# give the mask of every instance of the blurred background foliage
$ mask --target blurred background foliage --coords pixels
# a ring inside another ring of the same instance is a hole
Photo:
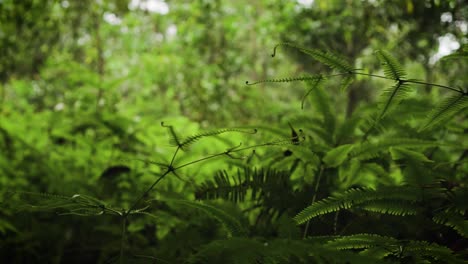
[[[231,136],[227,141],[212,140],[193,147],[193,153],[212,153],[243,142],[263,142],[271,137],[271,131],[283,136],[290,135],[289,121],[296,127],[304,127],[301,117],[315,117],[323,114],[316,104],[301,111],[300,102],[306,86],[300,83],[245,85],[245,81],[251,81],[323,72],[323,67],[294,50],[286,49],[273,59],[270,55],[275,44],[286,41],[312,48],[332,50],[355,62],[356,68],[376,69],[380,63],[371,55],[375,49],[385,49],[397,57],[412,77],[431,82],[463,87],[467,82],[466,61],[440,61],[441,57],[456,51],[468,42],[468,6],[463,0],[366,0],[308,0],[289,1],[267,0],[198,0],[192,1],[166,0],[0,0],[0,190],[22,190],[65,194],[86,193],[125,207],[153,181],[160,168],[133,159],[168,161],[173,151],[168,142],[166,130],[160,126],[161,120],[173,125],[180,134],[188,136],[206,129],[229,127],[259,127],[259,136]],[[10,208],[0,210],[0,235],[7,245],[1,253],[3,258],[22,262],[53,259],[53,263],[61,262],[80,248],[85,250],[80,263],[99,260],[118,246],[120,228],[110,229],[104,221],[97,226],[92,225],[93,220],[61,217],[56,220],[57,228],[38,231],[55,216],[23,214],[19,216]],[[176,258],[187,253],[165,248],[177,242],[190,244],[188,250],[217,236],[213,233],[199,238],[189,226],[164,215],[158,221],[158,230],[143,221],[131,223],[130,232],[141,235],[135,243],[157,243],[150,234],[157,234],[157,239],[164,240],[159,250]],[[346,92],[340,91],[339,85],[327,87],[326,96],[330,102],[330,109],[339,121],[349,117],[361,106],[374,102],[380,91],[381,80],[358,79]],[[202,182],[220,170],[230,168],[227,163],[211,162],[181,171],[182,181],[174,177],[165,179],[158,190],[177,193],[182,197],[191,198],[190,185]],[[423,93],[429,102],[444,96],[444,91],[427,87]],[[176,235],[166,236],[178,226],[179,233],[188,232],[193,239],[186,242]],[[48,251],[43,251],[42,238],[47,236],[63,242],[48,244]],[[209,219],[197,218],[199,228],[206,231],[210,224]],[[108,238],[106,246],[97,237]],[[188,153],[184,159],[189,161],[193,155]]]

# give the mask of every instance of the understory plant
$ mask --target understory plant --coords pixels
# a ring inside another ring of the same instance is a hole
[[[121,159],[122,165],[110,167],[100,175],[98,188],[90,193],[61,194],[12,190],[2,192],[2,209],[7,218],[0,224],[10,238],[19,232],[9,220],[20,214],[24,216],[36,215],[41,222],[59,226],[70,246],[55,252],[61,256],[50,263],[92,261],[102,263],[464,263],[467,257],[468,233],[467,207],[468,189],[466,185],[468,170],[467,122],[468,94],[464,87],[454,87],[412,79],[396,59],[388,52],[381,50],[375,52],[383,73],[354,68],[354,64],[334,53],[300,47],[290,43],[281,43],[275,47],[273,57],[282,46],[293,48],[330,68],[331,72],[295,77],[262,80],[246,84],[250,85],[297,82],[305,83],[307,87],[301,102],[301,109],[311,106],[314,111],[299,111],[285,116],[278,127],[228,128],[182,137],[183,128],[161,123],[170,136],[174,152],[166,157],[149,153],[147,157],[129,157]],[[344,91],[356,81],[363,82],[358,78],[380,79],[388,83],[389,88],[383,89],[379,102],[359,105],[346,117],[334,108],[335,99],[326,89],[337,87]],[[132,162],[140,162],[157,168],[143,167],[152,175],[143,187],[137,182],[143,180],[126,165]],[[428,86],[440,90],[441,99],[434,101],[421,89]],[[22,249],[31,254],[30,260],[40,261],[42,246]],[[89,251],[89,255],[80,260],[66,259],[74,250]],[[8,238],[2,250],[13,250],[14,254],[22,253],[13,249],[19,242]],[[205,171],[195,172],[201,165],[208,163],[218,171],[207,175]],[[5,130],[0,130],[4,134],[2,144],[7,145],[15,139]],[[233,142],[227,135],[250,135],[242,142]],[[86,232],[71,228],[73,224],[86,225]],[[209,142],[201,150],[195,148],[205,140]],[[261,140],[252,140],[251,134],[261,135]],[[450,58],[463,59],[463,52]],[[200,180],[186,174],[203,175]],[[78,241],[91,240],[89,246]]]

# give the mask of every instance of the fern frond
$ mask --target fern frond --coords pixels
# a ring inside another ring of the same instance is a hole
[[[310,85],[310,86],[309,90],[305,93],[301,101],[301,109],[304,109],[304,106],[305,100],[309,94],[310,94],[312,90],[317,88],[321,86],[323,83],[325,79],[322,75],[320,75],[313,79],[307,80]]]
[[[437,260],[437,263],[466,263],[466,262],[456,257],[453,253],[449,248],[432,243],[425,241],[410,241],[403,249],[403,253],[408,256],[417,257],[426,260]]]
[[[23,192],[14,192],[15,197],[11,197],[12,199],[16,198],[20,201],[16,202],[11,202],[11,204],[14,204],[15,208],[21,210],[25,209],[34,210],[48,210],[67,207],[70,206],[75,206],[75,203],[71,201],[70,197],[60,195],[45,193]]]
[[[275,79],[267,79],[253,82],[253,83],[248,82],[250,81],[246,81],[246,84],[249,85],[254,85],[262,83],[283,83],[299,81],[313,81],[317,79],[318,78],[322,78],[321,75],[317,75],[319,76],[307,76],[295,77],[291,77]]]
[[[299,46],[292,43],[284,42],[285,43],[280,43],[275,46],[272,56],[273,58],[276,54],[276,51],[279,46],[288,46],[296,49],[310,56],[316,60],[328,66],[333,69],[335,69],[341,72],[352,73],[354,69],[345,59],[331,52],[325,52],[318,50],[314,49],[310,49]]]
[[[468,108],[468,95],[464,93],[459,93],[461,94],[453,95],[445,99],[429,113],[424,124],[420,129],[420,131],[428,129],[437,126],[441,125],[446,122],[459,113]]]
[[[231,132],[244,133],[253,134],[257,133],[257,129],[250,130],[246,130],[231,128],[225,128],[227,129],[222,129],[218,130],[210,131],[205,132],[190,136],[179,142],[179,145],[178,145],[181,149],[186,150],[188,146],[204,137],[209,137]]]
[[[420,211],[420,207],[417,205],[408,201],[396,200],[380,199],[382,200],[377,200],[366,202],[360,205],[359,208],[368,211],[384,214],[394,215],[398,216],[415,215]]]
[[[463,215],[453,212],[443,212],[439,213],[433,217],[433,221],[439,224],[441,224],[452,228],[456,231],[462,236],[466,238],[468,238],[468,222]]]
[[[262,243],[254,239],[238,238],[230,238],[232,239],[220,240],[216,240],[204,245],[194,254],[186,262],[195,264],[202,263],[263,263],[262,260],[265,253],[265,245]]]
[[[16,209],[25,210],[32,210],[36,211],[61,209],[58,213],[61,215],[70,215],[70,214],[83,216],[98,215],[108,213],[121,215],[121,212],[106,205],[103,201],[87,195],[76,194],[71,197],[46,193],[22,192],[16,192],[18,195],[19,203],[15,205]]]
[[[354,145],[350,144],[346,144],[337,147],[327,152],[322,161],[330,167],[335,167],[341,165],[348,157],[348,153],[353,149]]]
[[[377,57],[381,62],[386,77],[397,81],[402,80],[405,76],[406,74],[401,65],[391,54],[383,50],[376,50],[375,53]]]
[[[361,160],[366,160],[374,158],[379,156],[381,152],[388,151],[390,147],[415,148],[425,148],[429,147],[440,146],[440,142],[424,140],[408,138],[386,138],[380,140],[376,142],[367,142],[356,144],[351,151],[348,156],[349,159],[353,158],[357,158]]]
[[[294,217],[294,219],[298,224],[302,224],[315,217],[340,210],[341,209],[349,209],[353,207],[360,208],[360,205],[377,200],[398,200],[415,202],[420,200],[420,194],[415,189],[408,187],[405,188],[399,187],[397,188],[382,188],[378,190],[366,189],[351,189],[345,192],[316,202],[306,208]],[[398,212],[395,208],[389,207],[387,211]],[[385,211],[385,208],[379,208],[380,213],[381,212]],[[403,207],[401,211],[406,212]],[[377,206],[377,202],[373,205]],[[411,212],[409,208],[407,212]]]
[[[427,158],[423,153],[411,150],[405,149],[407,148],[395,147],[391,147],[390,150],[391,155],[393,160],[398,160],[402,159],[404,160],[406,159],[411,161],[422,162],[433,162],[433,161]]]
[[[289,186],[290,176],[287,172],[273,170],[255,169],[253,170],[245,168],[242,173],[238,170],[236,175],[229,175],[226,171],[220,172],[211,180],[202,183],[196,191],[196,199],[215,199],[220,198],[236,202],[241,202],[245,200],[248,193],[252,200],[258,199],[262,197],[265,198],[271,195],[277,195],[276,190],[285,188]]]
[[[329,248],[342,250],[347,249],[365,249],[375,247],[386,247],[389,245],[394,245],[398,243],[397,239],[390,237],[382,236],[375,234],[367,234],[358,234],[346,236],[342,236],[338,238],[332,240],[325,244]]]
[[[174,126],[169,125],[165,125],[165,123],[163,122],[161,122],[161,126],[162,126],[168,129],[170,133],[171,139],[171,144],[174,144],[176,146],[180,146],[181,143],[178,136],[177,135],[173,127]]]
[[[93,208],[76,208],[78,209],[73,209],[63,213],[60,213],[58,214],[62,216],[67,215],[86,216],[94,216],[101,215],[105,212],[104,211],[99,209]]]
[[[236,237],[241,236],[245,236],[246,232],[244,228],[237,219],[229,214],[225,211],[218,208],[214,206],[203,203],[202,202],[186,200],[164,199],[166,201],[172,202],[188,206],[192,208],[199,209],[218,220],[226,229],[228,232],[229,236],[234,236]]]
[[[354,82],[355,78],[355,76],[351,74],[349,74],[349,75],[343,78],[342,79],[340,83],[340,89],[342,92],[346,91],[349,86]]]
[[[377,122],[381,120],[389,110],[392,105],[397,105],[399,104],[401,100],[405,99],[408,95],[410,88],[409,84],[403,81],[398,81],[395,85],[388,89],[385,89],[381,96],[381,111],[378,118],[377,117]]]

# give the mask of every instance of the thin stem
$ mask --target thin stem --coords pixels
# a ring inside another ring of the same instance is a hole
[[[126,231],[127,215],[124,215],[122,221],[122,233],[121,238],[120,255],[120,263],[123,264],[124,262],[123,257],[124,259],[124,251],[126,236]]]
[[[172,171],[173,170],[169,169],[164,173],[148,188],[133,204],[125,213],[124,215],[125,217],[129,215],[136,207],[141,200],[158,184],[164,177]]]
[[[380,78],[382,79],[393,80],[395,79],[384,76],[372,74],[366,73],[356,72],[352,72],[357,75],[362,75],[372,77]]]
[[[200,162],[217,157],[220,156],[225,155],[229,152],[221,152],[223,153],[219,153],[204,157],[205,158],[200,158],[200,159],[189,162],[174,168],[174,171],[190,165]]]
[[[373,77],[390,80],[398,81],[402,81],[406,83],[412,83],[417,84],[426,85],[443,88],[446,89],[463,94],[464,92],[462,91],[449,86],[431,83],[426,82],[422,81],[402,79],[403,80],[395,80],[395,79],[384,76],[366,73],[356,72],[352,72],[357,75],[361,75],[366,76]]]
[[[323,174],[324,169],[324,165],[323,164],[320,166],[320,170],[315,187],[314,193],[311,204],[312,204],[315,202],[317,195],[317,193],[321,179],[321,178]],[[303,239],[305,239],[307,235],[310,223],[311,220],[309,219],[306,224],[306,226],[303,235]]]
[[[155,186],[168,174],[176,171],[184,167],[197,163],[217,157],[224,155],[228,155],[232,153],[263,146],[274,145],[281,143],[281,141],[273,141],[275,142],[270,142],[242,148],[231,148],[226,151],[208,156],[192,161],[176,167],[173,167],[173,163],[176,155],[180,147],[178,147],[173,156],[171,163],[166,171],[146,190],[133,204],[125,213],[124,215],[127,216],[135,209],[138,204],[148,193],[152,191]]]
[[[171,160],[169,167],[172,167],[175,160],[177,154],[180,149],[180,146],[178,146]]]
[[[455,92],[462,93],[463,95],[463,91],[461,91],[452,87],[447,86],[438,84],[430,83],[421,81],[411,80],[405,80],[406,82],[411,83],[426,85],[437,87],[444,88]]]

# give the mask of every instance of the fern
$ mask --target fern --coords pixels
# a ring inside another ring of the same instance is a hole
[[[468,108],[468,97],[466,93],[462,93],[450,96],[444,100],[429,113],[424,124],[420,129],[420,131],[442,125],[446,122],[451,118],[457,114]]]
[[[246,84],[249,85],[254,85],[262,83],[283,83],[299,81],[313,81],[317,79],[321,79],[322,78],[321,75],[317,75],[319,76],[310,76],[294,77],[275,79],[267,79],[258,81],[251,83],[248,81],[246,81]]]
[[[379,122],[385,115],[388,111],[392,105],[398,105],[400,101],[408,96],[409,90],[409,84],[403,81],[398,81],[395,85],[388,89],[384,90],[384,91],[381,97],[381,111],[376,121],[377,122]]]
[[[387,237],[374,234],[357,234],[353,235],[345,236],[331,240],[325,244],[325,246],[333,249],[344,250],[361,250],[361,256],[373,256],[381,260],[385,260],[391,257],[392,255],[398,259],[410,259],[415,263],[425,262],[431,263],[435,259],[439,263],[465,263],[457,258],[455,256],[451,250],[445,247],[424,241],[417,241],[413,240],[407,241],[401,241],[391,237]]]
[[[55,210],[60,209],[59,215],[78,215],[82,216],[99,215],[106,213],[121,215],[123,213],[118,210],[112,208],[102,201],[87,195],[76,194],[71,197],[46,193],[22,192],[15,192],[19,200],[15,206],[16,209],[23,210],[32,210],[36,211],[41,210]]]
[[[369,142],[359,143],[355,145],[348,155],[348,159],[355,158],[362,160],[366,160],[374,158],[379,156],[381,152],[388,151],[390,147],[415,148],[424,148],[437,146],[441,145],[438,142],[418,139],[406,138],[385,138],[375,142]]]
[[[276,51],[279,46],[287,46],[292,47],[310,56],[316,60],[330,67],[330,68],[335,69],[341,72],[348,73],[353,73],[354,69],[345,59],[331,52],[324,52],[319,50],[313,49],[309,49],[296,45],[292,43],[284,42],[286,43],[280,43],[275,46],[272,56],[273,57],[276,55]]]
[[[377,57],[381,62],[386,77],[390,79],[392,79],[398,81],[403,80],[406,75],[406,74],[399,62],[390,54],[388,52],[381,50],[377,50],[375,53]]]
[[[464,216],[454,212],[443,212],[439,213],[433,217],[434,222],[453,228],[456,231],[462,236],[466,238],[468,238],[468,220],[466,220]]]
[[[414,203],[403,200],[392,200],[382,199],[380,200],[376,200],[363,203],[358,207],[364,210],[373,212],[377,213],[393,215],[401,216],[412,215],[417,215],[420,210],[420,206]]]
[[[372,210],[382,213],[398,214],[400,215],[413,214],[415,208],[404,208],[396,209],[393,200],[402,202],[406,201],[415,202],[420,200],[421,198],[419,194],[414,188],[407,187],[405,188],[399,187],[397,188],[382,188],[377,190],[367,189],[351,189],[343,193],[316,202],[306,208],[294,217],[294,219],[298,224],[302,224],[315,217],[343,209],[357,208],[366,209],[366,206]],[[381,203],[379,204],[374,202],[377,200]]]
[[[188,263],[237,263],[241,264],[248,263],[263,263],[267,264],[292,263],[357,263],[361,264],[372,263],[372,264],[379,263],[379,259],[371,256],[360,255],[349,251],[339,251],[332,249],[325,244],[318,243],[316,239],[299,240],[279,239],[261,241],[256,239],[233,238],[231,239],[214,241],[202,247],[189,259]],[[330,238],[318,239],[324,241],[330,240]]]
[[[301,101],[301,109],[304,109],[304,104],[307,97],[313,90],[318,88],[323,84],[324,80],[325,80],[323,76],[320,75],[313,79],[307,80],[310,85],[310,86],[309,90],[305,93]]]
[[[376,247],[383,248],[387,247],[391,245],[393,246],[397,244],[398,240],[394,238],[390,237],[381,236],[376,234],[354,234],[356,235],[341,236],[326,243],[326,246],[330,248],[342,250],[347,249],[366,249]]]
[[[242,133],[254,134],[257,133],[257,129],[250,130],[246,130],[231,128],[222,129],[211,131],[209,131],[190,136],[182,140],[178,137],[173,127],[174,126],[169,126],[164,124],[162,121],[161,125],[169,129],[172,139],[172,143],[179,148],[183,150],[186,150],[190,145],[199,140],[202,138],[207,137],[219,135],[225,133],[233,132]]]
[[[212,131],[205,132],[190,136],[181,141],[179,145],[178,146],[183,149],[187,148],[190,145],[202,138],[207,137],[213,136],[225,133],[233,132],[242,133],[254,134],[257,133],[257,129],[249,130],[245,130],[230,128],[232,129],[226,128],[228,129],[223,129]]]
[[[348,154],[353,150],[354,145],[350,144],[346,144],[337,147],[327,152],[322,161],[330,167],[335,167],[340,165],[348,158]]]
[[[221,198],[236,202],[241,202],[245,200],[249,192],[250,196],[250,199],[254,200],[267,197],[271,195],[275,195],[275,191],[282,188],[289,187],[289,174],[283,171],[268,170],[260,169],[251,170],[246,168],[243,172],[237,171],[237,175],[231,176],[225,171],[217,173],[213,181],[207,181],[201,184],[196,191],[196,197],[199,199],[214,199]]]
[[[230,215],[225,211],[218,208],[214,206],[195,201],[186,200],[164,199],[166,201],[182,204],[189,207],[201,210],[211,216],[215,218],[225,227],[228,232],[229,236],[245,236],[246,232],[244,228],[236,218]]]
[[[419,261],[423,260],[430,261],[435,259],[437,262],[435,263],[446,263],[450,264],[455,263],[466,263],[466,262],[456,257],[451,250],[446,247],[424,241],[409,241],[409,243],[403,247],[403,254],[407,256],[415,257],[420,259]]]

